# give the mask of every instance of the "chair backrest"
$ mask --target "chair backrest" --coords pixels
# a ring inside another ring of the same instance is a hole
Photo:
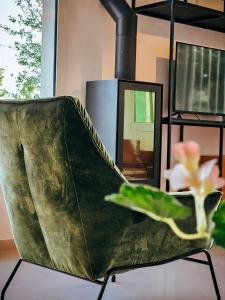
[[[105,195],[117,192],[121,184],[125,179],[108,155],[79,100],[71,97],[56,97],[58,98],[23,101],[0,101],[0,179],[13,232],[18,249],[22,258],[31,262],[76,275],[93,279],[103,276],[109,267],[158,260],[190,250],[195,246],[204,247],[209,243],[201,240],[201,244],[187,241],[181,243],[168,227],[143,215],[104,201]],[[212,211],[218,204],[219,194],[209,204],[208,212]],[[195,222],[194,218],[186,222],[186,228],[191,228]]]
[[[0,178],[14,235],[21,257],[29,261],[48,266],[86,277],[93,277],[94,267],[92,263],[92,254],[89,249],[97,251],[96,247],[107,240],[112,249],[123,228],[129,221],[130,212],[104,201],[104,195],[117,191],[124,178],[111,160],[93,128],[86,112],[79,101],[71,97],[60,97],[52,99],[23,101],[0,101]],[[99,251],[99,261],[110,254]]]

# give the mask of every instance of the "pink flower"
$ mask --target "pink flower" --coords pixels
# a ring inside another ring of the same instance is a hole
[[[173,168],[164,172],[166,178],[170,180],[170,185],[172,190],[177,190],[189,188],[198,193],[205,196],[205,197],[216,189],[220,188],[225,185],[225,180],[219,176],[219,169],[216,163],[216,159],[211,160],[205,163],[199,168],[200,149],[197,143],[193,142],[188,142],[184,143],[181,143],[174,145],[173,149],[176,159],[180,162]]]
[[[188,171],[192,172],[197,170],[199,166],[200,154],[200,149],[199,145],[195,142],[191,141],[187,142],[181,143],[178,143],[174,145],[172,150],[174,154],[176,160],[181,163],[186,167]]]
[[[207,178],[206,176],[203,182],[203,188],[205,191],[206,195],[210,194],[212,192],[216,189],[222,188],[225,184],[225,179],[221,177],[219,177],[219,170],[218,166],[214,164],[212,167],[210,173],[209,171]]]
[[[187,188],[189,187],[189,177],[190,177],[188,172],[184,165],[180,163],[181,164],[176,164],[175,167],[168,170],[164,171],[164,177],[170,181],[170,186],[173,191],[174,191]]]

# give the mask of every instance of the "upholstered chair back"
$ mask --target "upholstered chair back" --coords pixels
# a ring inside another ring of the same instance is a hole
[[[182,241],[174,235],[166,225],[154,221],[143,215],[104,201],[105,195],[117,192],[121,184],[125,180],[107,153],[93,127],[85,110],[76,98],[68,97],[56,97],[58,98],[26,101],[0,101],[0,179],[12,228],[13,234],[21,257],[28,261],[76,275],[93,279],[102,277],[110,267],[159,260],[186,252],[196,247],[207,247],[210,242],[205,240],[195,241]],[[214,210],[218,202],[219,194],[214,194],[207,203],[208,214]],[[194,229],[195,222],[194,216],[183,225],[188,232]],[[186,201],[188,206],[193,206],[192,198],[188,203],[187,196],[180,196],[181,201]]]

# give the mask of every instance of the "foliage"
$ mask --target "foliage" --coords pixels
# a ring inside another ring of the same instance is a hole
[[[133,185],[124,183],[120,188],[119,193],[106,196],[106,200],[132,209],[137,211],[141,211],[146,214],[152,213],[159,217],[166,218],[180,219],[184,219],[189,216],[190,212],[189,208],[185,207],[172,196],[152,187],[144,185]]]
[[[190,214],[190,210],[179,202],[172,196],[155,188],[144,185],[133,185],[125,183],[121,186],[118,193],[106,196],[105,200],[115,203],[139,212],[143,213],[157,221],[167,223],[177,236],[183,239],[192,240],[204,238],[211,238],[212,234],[208,226],[205,208],[205,200],[208,195],[225,184],[225,180],[219,176],[219,169],[216,165],[216,160],[211,160],[199,167],[200,153],[200,148],[198,144],[192,141],[188,142],[175,144],[173,148],[174,156],[179,163],[169,170],[165,171],[165,177],[170,180],[171,186],[176,190],[188,187],[191,191],[195,202],[196,224],[196,233],[185,233],[176,224],[175,220],[180,219],[186,219]],[[225,248],[225,201],[214,215],[215,228],[213,234],[216,243]]]
[[[8,95],[8,93],[3,87],[4,70],[5,69],[0,68],[0,97],[4,97]]]
[[[215,228],[213,232],[213,237],[215,241],[216,244],[224,248],[225,248],[225,201],[223,201],[220,206],[218,210],[215,213],[213,217],[213,220],[215,224]]]
[[[15,0],[16,6],[20,9],[20,13],[15,16],[9,16],[10,25],[7,26],[3,24],[0,24],[0,28],[1,28],[7,33],[14,38],[14,47],[16,50],[16,55],[19,66],[20,64],[21,69],[16,77],[16,85],[17,89],[13,97],[28,98],[38,97],[40,89],[41,67],[41,43],[40,39],[42,28],[41,15],[42,17],[42,6],[43,0]]]
[[[173,197],[166,193],[162,192],[155,188],[150,187],[145,185],[133,185],[124,183],[120,188],[119,193],[110,195],[105,197],[105,200],[113,202],[120,205],[145,214],[154,220],[163,222],[170,226],[170,227],[178,237],[189,240],[193,239],[202,238],[208,238],[208,233],[198,233],[190,234],[186,233],[179,229],[179,228],[174,220],[179,219],[183,219],[187,218],[190,214],[190,209],[184,206]]]

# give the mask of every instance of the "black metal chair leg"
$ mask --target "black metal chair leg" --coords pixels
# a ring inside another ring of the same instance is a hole
[[[216,278],[213,265],[210,254],[207,250],[197,250],[199,251],[194,251],[190,253],[189,253],[185,256],[176,257],[176,259],[180,259],[181,258],[195,262],[203,264],[207,264],[209,266],[217,298],[217,300],[221,300],[221,298]],[[116,282],[116,277],[115,273],[119,271],[123,271],[127,270],[136,269],[158,265],[158,263],[151,263],[147,264],[142,264],[138,265],[126,266],[116,267],[109,270],[108,271],[105,276],[103,283],[97,280],[94,282],[102,285],[101,289],[97,298],[97,300],[101,300],[103,296],[105,290],[110,277],[111,276],[113,277],[111,278],[112,282]],[[3,289],[1,293],[1,298],[0,300],[4,300],[5,293],[8,288],[18,269],[23,260],[24,259],[19,259],[19,260],[14,268]],[[199,253],[201,252],[205,253],[208,262],[202,260],[189,258],[187,257],[195,254]],[[174,260],[169,259],[162,262],[161,261],[161,265]]]
[[[111,274],[112,273],[108,272],[105,277],[104,280],[103,284],[99,293],[97,300],[101,300],[103,296],[105,289]]]
[[[204,252],[207,258],[208,262],[208,263],[210,270],[214,286],[216,295],[217,296],[217,300],[221,300],[220,292],[218,286],[216,277],[213,265],[210,254],[207,250],[203,250],[203,254]]]
[[[22,262],[22,258],[21,260],[20,258],[13,270],[5,285],[2,290],[1,295],[1,300],[4,300],[5,293],[11,282],[17,271],[19,267]]]

